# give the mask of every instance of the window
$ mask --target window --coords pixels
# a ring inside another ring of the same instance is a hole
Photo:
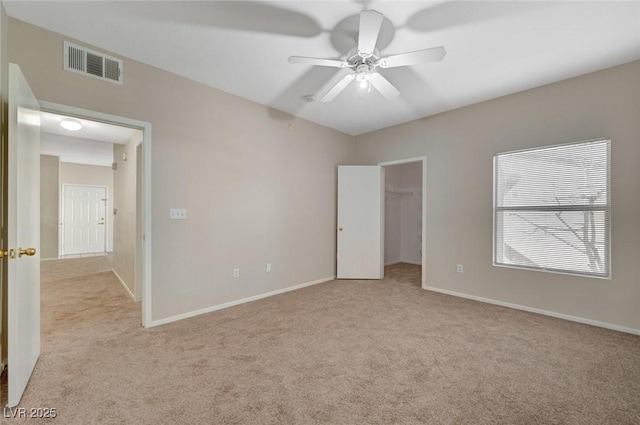
[[[494,265],[506,266],[608,278],[610,274],[610,141],[606,140],[591,141],[497,154],[494,159]]]

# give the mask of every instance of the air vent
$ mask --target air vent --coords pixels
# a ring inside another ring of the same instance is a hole
[[[64,69],[70,71],[112,82],[122,84],[122,74],[123,64],[122,60],[111,57],[99,52],[94,51],[65,41],[64,46],[63,58],[64,62]]]

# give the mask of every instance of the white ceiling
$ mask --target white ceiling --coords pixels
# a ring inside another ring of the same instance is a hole
[[[113,144],[124,144],[131,140],[139,130],[80,118],[65,116],[43,111],[40,115],[41,133],[41,154],[59,156],[61,162],[68,162],[92,165],[109,166],[113,163]],[[61,121],[68,118],[81,123],[83,128],[77,131],[64,130],[60,125]]]
[[[635,60],[640,59],[640,1],[534,1],[471,2],[449,1],[305,1],[240,2],[203,1],[153,2],[57,2],[3,1],[8,15],[243,97],[336,129],[348,134],[356,135]],[[442,62],[380,71],[402,92],[398,98],[387,102],[375,89],[369,95],[353,83],[331,103],[306,102],[305,95],[322,95],[346,70],[289,64],[286,59],[292,55],[344,59],[347,48],[357,44],[338,24],[366,8],[378,10],[390,20],[384,35],[390,41],[380,52],[384,56],[443,45],[448,53]],[[124,81],[127,85],[125,64]]]
[[[114,153],[113,144],[99,141],[76,138],[71,138],[49,133],[42,133],[40,143],[40,153],[46,155],[58,156],[61,162],[103,166],[111,166],[114,158]]]
[[[74,117],[68,117],[61,115],[43,111],[40,115],[41,132],[59,135],[67,137],[110,143],[125,144],[132,139],[137,130],[135,129]],[[60,126],[60,122],[67,118],[81,123],[83,127],[77,131],[70,131],[65,129]]]

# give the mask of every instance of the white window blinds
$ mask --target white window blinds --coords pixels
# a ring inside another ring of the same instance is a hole
[[[610,140],[598,140],[499,154],[494,157],[494,264],[601,277],[610,277]]]

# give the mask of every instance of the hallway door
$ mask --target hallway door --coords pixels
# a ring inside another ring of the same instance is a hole
[[[63,215],[62,219],[63,225],[63,255],[101,252],[105,252],[106,228],[106,205],[107,199],[105,187],[65,184],[62,191]]]
[[[7,268],[7,339],[8,391],[7,406],[12,407],[18,404],[28,383],[40,354],[40,150],[40,116],[39,105],[21,71],[17,65],[9,64],[8,117],[7,169],[6,196],[6,244],[2,249],[2,256],[8,257],[3,266]]]

